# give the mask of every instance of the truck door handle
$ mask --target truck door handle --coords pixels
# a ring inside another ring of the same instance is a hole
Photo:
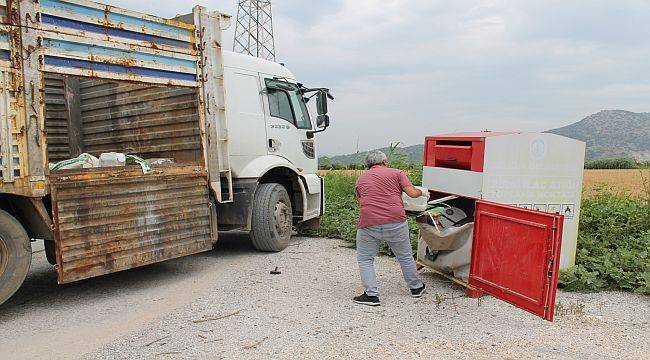
[[[277,150],[279,147],[279,141],[278,141],[275,139],[268,139],[268,146],[270,151],[277,151]]]

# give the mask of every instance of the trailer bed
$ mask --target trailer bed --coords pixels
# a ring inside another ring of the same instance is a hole
[[[200,166],[178,166],[155,168],[151,174],[144,174],[138,165],[122,168],[106,168],[60,171],[50,177],[51,181],[56,243],[58,282],[65,283],[132,268],[210,250],[214,242],[211,221],[212,213],[209,198],[207,172]]]

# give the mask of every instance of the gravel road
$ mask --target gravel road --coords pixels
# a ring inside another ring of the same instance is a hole
[[[56,285],[55,274],[37,249],[27,282],[9,302],[0,307],[0,359],[123,359],[362,358],[370,356],[385,358],[542,358],[645,359],[650,353],[650,297],[618,292],[583,294],[559,292],[558,301],[565,310],[550,324],[491,297],[480,300],[466,298],[460,288],[425,271],[423,277],[429,292],[420,300],[410,298],[403,284],[398,264],[393,258],[381,257],[376,262],[382,294],[382,307],[372,308],[353,304],[349,299],[360,290],[354,251],[338,240],[294,238],[288,250],[277,254],[259,254],[240,236],[224,236],[212,252],[61,286]],[[269,274],[277,265],[281,275]]]

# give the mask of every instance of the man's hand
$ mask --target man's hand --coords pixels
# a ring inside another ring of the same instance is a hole
[[[413,198],[417,198],[423,195],[422,191],[419,189],[413,186],[408,186],[410,187],[406,187],[403,189],[406,194],[410,197]]]

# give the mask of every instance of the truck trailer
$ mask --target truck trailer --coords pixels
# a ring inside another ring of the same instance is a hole
[[[224,51],[222,33],[230,24],[230,16],[196,5],[190,14],[167,19],[85,0],[0,0],[0,304],[12,296],[26,278],[32,258],[31,242],[43,241],[48,261],[53,264],[60,284],[81,280],[211,250],[220,231],[240,230],[249,232],[254,247],[261,251],[280,251],[286,247],[294,229],[317,227],[324,208],[323,180],[318,176],[315,134],[328,128],[327,101],[333,98],[325,88],[305,88],[285,66],[262,59]],[[116,153],[133,155],[147,163],[127,163],[122,166],[60,166],[65,160]],[[315,97],[317,116],[312,119],[306,103]]]

